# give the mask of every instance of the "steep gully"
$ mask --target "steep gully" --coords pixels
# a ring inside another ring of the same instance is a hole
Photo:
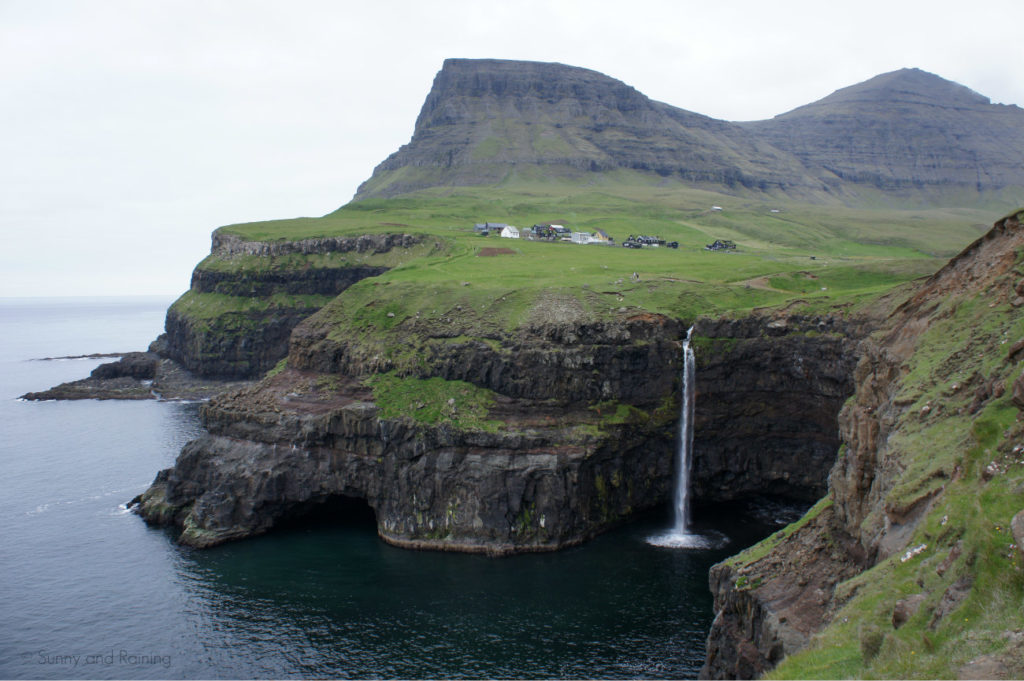
[[[968,459],[969,444],[955,444],[954,458],[929,477],[919,460],[937,458],[944,444],[937,439],[909,448],[899,436],[935,414],[936,423],[958,418],[955,426],[969,433],[970,418],[991,403],[1007,403],[1017,410],[1024,408],[1024,377],[1019,368],[1024,355],[1024,339],[1014,343],[1002,331],[1024,305],[1024,281],[1020,265],[1024,237],[1019,214],[1009,215],[920,286],[879,325],[878,331],[862,341],[854,375],[855,395],[842,409],[838,418],[843,450],[830,470],[828,494],[803,521],[774,536],[764,550],[716,565],[709,576],[717,613],[710,632],[702,678],[756,678],[810,644],[813,636],[828,626],[857,589],[852,578],[896,556],[903,562],[914,553],[901,554],[930,510],[959,479],[978,487],[969,494],[982,495],[987,480],[1002,470],[993,462],[973,480]],[[971,591],[973,555],[961,557],[959,542],[937,566],[920,568],[941,580],[936,593],[928,594],[920,573],[917,582],[923,592],[892,605],[892,628],[898,628],[923,601],[933,630]],[[948,348],[938,361],[942,367],[912,379],[915,352],[933,327],[948,335],[954,310],[974,305],[987,312],[989,326],[978,324],[967,331],[972,351],[958,345]],[[960,670],[961,678],[1019,678],[1022,657],[1009,646],[1006,651],[972,660]],[[950,381],[949,375],[969,376],[962,386],[954,381],[942,396],[946,405],[929,402],[912,409],[915,381]],[[1021,429],[1004,431],[998,450],[1012,453]],[[999,359],[984,376],[971,363],[993,352]],[[1014,516],[1016,546],[1024,543],[1024,511]],[[869,662],[872,648],[861,638],[862,656]],[[985,672],[970,671],[983,661]],[[878,642],[887,635],[879,630]],[[892,594],[893,601],[906,594]]]

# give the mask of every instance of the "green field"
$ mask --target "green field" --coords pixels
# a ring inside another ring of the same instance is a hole
[[[985,230],[998,215],[966,210],[858,209],[837,205],[810,205],[790,201],[731,197],[707,191],[632,180],[598,186],[567,183],[517,183],[515,187],[436,189],[392,199],[373,199],[349,204],[324,217],[230,225],[221,229],[250,240],[292,240],[325,236],[396,232],[434,235],[441,245],[388,262],[396,267],[384,275],[359,283],[341,296],[349,306],[387,308],[389,327],[411,316],[475,311],[481,325],[512,329],[524,321],[539,295],[569,297],[589,319],[643,309],[687,318],[745,312],[755,308],[789,306],[790,311],[820,312],[837,307],[850,308],[907,281],[930,274]],[[679,243],[681,247],[636,249],[481,237],[471,231],[476,222],[504,222],[526,228],[538,222],[560,223],[575,231],[606,230],[619,244],[630,235],[648,234]],[[717,239],[730,239],[739,246],[736,252],[710,252],[703,247]],[[230,263],[203,262],[206,268],[228,269],[267,266],[238,259]],[[347,255],[346,264],[369,262],[380,257]],[[364,327],[372,310],[360,314]],[[485,248],[512,251],[493,255]]]

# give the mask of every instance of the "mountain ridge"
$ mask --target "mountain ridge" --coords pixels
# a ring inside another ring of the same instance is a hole
[[[727,122],[650,99],[626,83],[588,69],[556,63],[480,59],[447,59],[436,76],[416,122],[411,141],[386,158],[357,190],[355,200],[390,197],[430,188],[493,185],[531,172],[547,181],[585,178],[622,169],[664,182],[673,181],[735,194],[764,193],[818,202],[863,200],[877,190],[936,203],[944,193],[971,192],[980,195],[1024,188],[1024,109],[995,103],[968,88],[919,69],[900,69],[839,90],[824,98],[763,121]]]
[[[551,176],[573,176],[623,169],[704,184],[813,193],[822,189],[820,181],[804,172],[794,157],[763,143],[737,125],[653,101],[624,83],[589,69],[541,62],[448,59],[436,77],[417,120],[411,141],[383,161],[357,192],[355,199],[392,196],[432,186],[459,186],[498,183],[523,165],[546,168]],[[772,173],[760,170],[767,162]]]
[[[1024,110],[1012,105],[993,105],[988,98],[965,87],[919,69],[900,69],[836,91],[822,99],[767,120],[741,124],[774,145],[797,156],[806,167],[819,167],[844,181],[889,191],[972,186],[978,192],[1024,185],[1024,169],[1019,161],[1024,154]]]

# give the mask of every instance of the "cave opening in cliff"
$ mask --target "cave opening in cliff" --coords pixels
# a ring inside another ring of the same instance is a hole
[[[275,525],[275,529],[300,529],[330,527],[367,528],[376,531],[377,524],[375,511],[365,499],[341,495],[331,495],[312,499],[289,509]]]

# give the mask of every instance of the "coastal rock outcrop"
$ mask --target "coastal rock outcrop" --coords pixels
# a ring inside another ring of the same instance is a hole
[[[257,378],[277,364],[287,354],[289,337],[293,328],[355,282],[387,272],[394,264],[435,245],[421,235],[391,233],[269,241],[247,240],[223,229],[214,232],[211,253],[193,272],[189,291],[171,306],[166,315],[165,331],[149,350],[176,361],[197,376],[230,380]]]
[[[530,325],[499,340],[468,339],[456,330],[452,337],[426,338],[424,323],[409,319],[400,344],[411,346],[416,361],[405,365],[331,335],[333,309],[326,309],[294,330],[287,368],[253,388],[215,398],[202,411],[208,435],[186,446],[174,467],[160,474],[151,489],[137,499],[139,511],[149,522],[178,525],[182,541],[200,547],[259,533],[309,508],[341,497],[362,499],[375,511],[379,536],[392,543],[415,548],[500,553],[556,549],[582,540],[670,499],[677,443],[680,354],[685,323],[649,313],[613,321]],[[816,464],[821,438],[835,437],[814,424],[807,433],[787,432],[784,462],[747,467],[741,484],[714,465],[740,470],[757,441],[757,428],[703,443],[712,464],[702,466],[698,500],[733,499],[769,489],[807,499],[823,485],[827,466]],[[832,386],[836,410],[854,342],[839,333],[817,353],[804,352],[805,330],[823,323],[834,331],[852,332],[835,319],[790,319],[791,333],[771,340],[802,353],[799,360],[819,381],[769,372],[755,357],[769,320],[705,324],[714,333],[747,335],[715,362],[729,361],[741,376],[757,374],[762,378],[748,399],[767,400],[775,387],[781,399],[793,399],[798,383]],[[409,391],[440,384],[453,390],[406,400],[402,414],[389,413],[379,390],[382,375]],[[431,423],[417,419],[418,411],[440,413]],[[805,398],[823,409],[821,393]],[[726,407],[711,407],[710,414],[721,414]],[[743,401],[733,394],[730,406]]]
[[[182,542],[201,547],[266,531],[279,522],[337,497],[364,499],[374,511],[380,536],[390,543],[407,547],[500,554],[519,551],[548,550],[576,543],[666,496],[671,472],[670,441],[660,448],[626,425],[606,437],[570,436],[561,428],[535,423],[532,428],[511,432],[466,431],[448,426],[426,427],[407,420],[380,419],[374,403],[358,400],[359,388],[344,396],[305,392],[301,398],[292,397],[297,376],[288,371],[270,380],[260,391],[219,398],[209,405],[205,418],[210,434],[186,446],[173,469],[163,472],[140,500],[140,513],[152,522],[173,522],[182,527]],[[270,403],[268,392],[286,389],[290,389]],[[259,412],[250,399],[266,406]]]
[[[172,360],[162,357],[154,352],[131,352],[123,354],[119,360],[99,365],[87,378],[60,384],[45,391],[33,392],[22,395],[20,399],[35,400],[83,400],[87,399],[112,400],[195,400],[208,399],[218,392],[240,388],[251,383],[247,381],[228,381],[197,377]]]

